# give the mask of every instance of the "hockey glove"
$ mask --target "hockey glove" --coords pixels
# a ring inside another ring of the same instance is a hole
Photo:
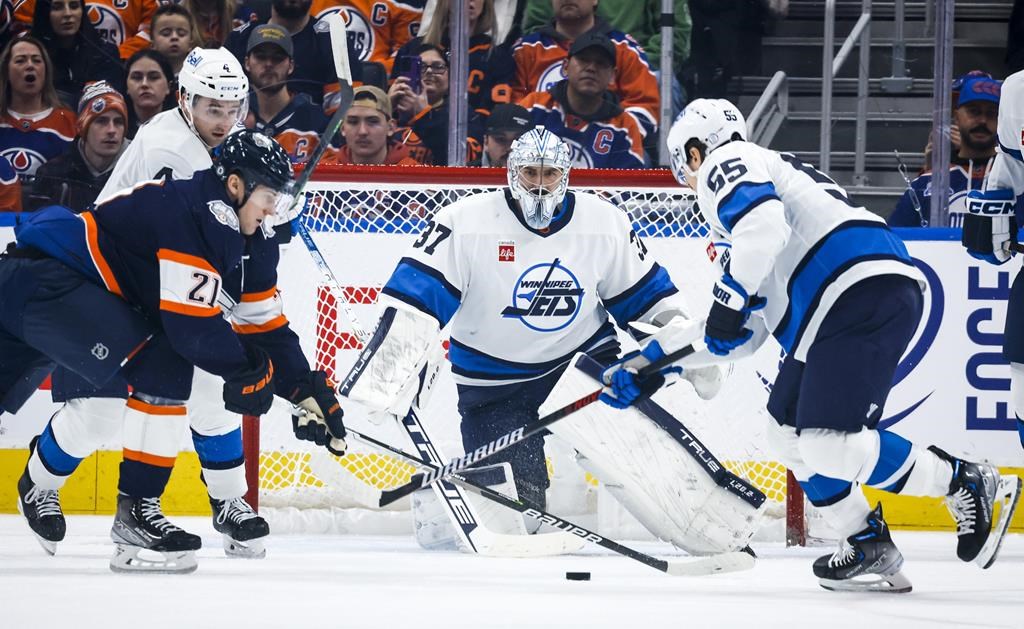
[[[637,402],[649,397],[666,383],[666,375],[671,373],[682,374],[682,368],[677,366],[669,366],[650,376],[642,377],[638,375],[639,370],[662,358],[666,355],[657,340],[649,342],[641,351],[631,353],[606,368],[601,376],[609,389],[601,393],[599,399],[613,408],[624,409]]]
[[[764,308],[766,299],[756,296],[750,297],[740,284],[726,272],[713,288],[713,304],[706,321],[705,332],[705,343],[709,351],[715,355],[726,356],[731,351],[749,341],[753,334],[751,330],[744,327],[752,312]]]
[[[292,414],[293,430],[296,437],[301,440],[312,441],[319,445],[324,446],[332,453],[338,456],[344,455],[348,445],[344,439],[346,433],[343,422],[343,411],[336,397],[334,382],[322,371],[312,371],[298,384],[287,398],[295,405]]]
[[[967,203],[968,213],[964,217],[962,236],[962,243],[972,257],[997,265],[1006,263],[1013,255],[1012,245],[1016,242],[1018,229],[1014,213],[1015,198],[1012,190],[1004,189],[996,189],[987,191],[973,190],[968,193]]]
[[[269,357],[262,349],[249,345],[244,345],[250,366],[225,379],[223,394],[225,408],[229,411],[246,415],[260,416],[270,410],[274,394],[273,380],[274,367]]]

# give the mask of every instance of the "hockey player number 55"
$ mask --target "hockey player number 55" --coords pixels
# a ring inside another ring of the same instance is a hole
[[[428,245],[424,248],[424,252],[429,255],[433,254],[436,248],[440,243],[451,235],[451,229],[441,224],[430,221],[420,237],[414,242],[413,247],[416,248],[424,247],[433,234],[437,237]]]
[[[716,165],[709,173],[707,182],[710,189],[713,193],[717,193],[728,181],[730,183],[747,173],[747,167],[741,163],[741,158],[733,158],[723,161],[720,165]]]

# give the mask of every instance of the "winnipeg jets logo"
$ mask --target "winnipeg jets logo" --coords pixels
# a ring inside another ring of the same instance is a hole
[[[526,326],[532,330],[540,332],[551,332],[560,330],[570,325],[580,312],[584,293],[575,275],[556,258],[553,262],[537,264],[527,269],[517,280],[513,288],[512,303],[500,313],[504,318],[517,318]]]
[[[239,223],[238,216],[235,210],[222,201],[218,200],[208,201],[208,208],[218,222],[236,231],[239,231]]]
[[[105,360],[109,355],[109,349],[102,343],[97,342],[91,350],[91,353],[99,360]]]

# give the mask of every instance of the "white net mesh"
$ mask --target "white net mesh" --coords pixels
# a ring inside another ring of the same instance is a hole
[[[287,315],[312,363],[336,376],[344,376],[360,349],[359,336],[345,308],[358,320],[357,327],[370,332],[378,315],[374,305],[378,292],[411,242],[438,209],[465,196],[502,187],[505,172],[486,169],[447,169],[425,168],[386,169],[342,167],[318,172],[308,188],[313,203],[304,216],[304,223],[341,285],[338,291],[326,285],[302,242],[297,238],[283,255],[279,283]],[[687,298],[692,313],[705,313],[710,305],[710,290],[717,273],[704,253],[706,229],[691,197],[663,172],[573,172],[572,189],[601,195],[628,213],[638,233]],[[671,389],[659,395],[659,401],[685,422],[733,471],[751,480],[768,495],[774,515],[783,515],[786,496],[786,471],[765,453],[765,400],[778,364],[778,349],[766,347],[754,359],[738,365],[719,396],[708,404],[690,397],[671,396]],[[260,498],[261,507],[345,511],[354,507],[351,488],[338,483],[336,470],[343,467],[349,480],[385,489],[407,481],[413,470],[409,465],[354,444],[350,453],[342,459],[294,440],[283,405],[261,421]],[[553,478],[548,510],[563,516],[595,509],[593,494],[598,484],[563,454],[568,449],[548,439],[549,471]],[[423,416],[445,458],[461,454],[454,385],[445,368]],[[347,406],[346,424],[409,451],[411,447],[401,428],[388,422],[376,423]],[[396,509],[408,509],[408,503],[398,502]]]

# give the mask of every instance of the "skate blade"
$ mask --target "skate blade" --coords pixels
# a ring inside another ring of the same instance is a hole
[[[266,555],[266,550],[261,538],[251,540],[243,541],[236,540],[227,535],[223,535],[223,545],[225,554],[228,558],[249,559],[263,559]]]
[[[994,509],[998,505],[999,513],[994,520],[989,536],[978,555],[974,560],[982,569],[986,569],[993,565],[997,556],[1020,497],[1022,485],[1021,479],[1013,475],[1008,475],[1000,478],[994,503]]]
[[[31,529],[31,525],[29,525],[30,530],[39,544],[48,555],[55,556],[57,546],[57,542],[45,539],[33,530]],[[17,511],[24,517],[24,513],[22,503],[19,497],[17,501]]]
[[[187,574],[195,571],[198,567],[194,551],[163,552],[150,550],[139,547],[115,543],[115,551],[110,561],[110,569],[115,572],[122,573],[161,574]]]
[[[835,580],[819,578],[819,585],[823,588],[831,591],[854,592],[901,593],[908,593],[912,591],[912,584],[900,571],[890,575],[871,574],[849,579]]]

